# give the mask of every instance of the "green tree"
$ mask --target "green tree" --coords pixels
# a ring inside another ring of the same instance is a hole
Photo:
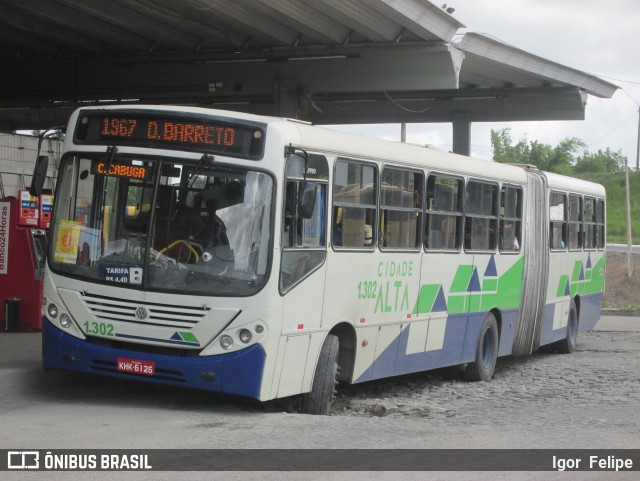
[[[551,160],[555,154],[554,150],[551,146],[547,144],[543,144],[533,140],[530,144],[530,155],[528,163],[532,165],[535,165],[538,169],[546,171],[550,171]]]
[[[566,138],[562,140],[554,150],[554,155],[551,159],[548,171],[567,175],[571,175],[573,166],[576,162],[576,154],[581,150],[586,149],[586,145],[582,140],[575,138]]]
[[[526,137],[520,140],[517,144],[513,145],[509,128],[498,130],[491,130],[491,142],[494,153],[494,160],[503,163],[529,163],[530,149]]]
[[[595,153],[584,152],[584,155],[578,157],[574,169],[574,173],[578,174],[583,173],[595,173],[600,172],[619,173],[623,171],[625,159],[621,151],[613,152],[608,147],[604,152],[600,149]]]
[[[624,157],[620,151],[612,152],[608,147],[604,152],[600,150],[596,153],[588,153],[586,144],[581,140],[575,137],[565,138],[555,147],[535,141],[528,141],[526,136],[514,145],[509,128],[491,131],[491,142],[494,153],[494,160],[498,162],[526,164],[534,165],[541,170],[568,175],[573,175],[578,173],[601,172],[619,173],[624,163]]]

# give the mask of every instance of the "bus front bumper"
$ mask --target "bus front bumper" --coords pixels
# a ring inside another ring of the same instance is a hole
[[[265,360],[265,353],[261,346],[256,344],[242,350],[222,355],[202,357],[181,357],[149,353],[98,345],[74,337],[60,330],[43,316],[42,331],[43,368],[49,369],[65,370],[88,373],[116,378],[163,384],[238,395],[259,399],[261,382]],[[146,364],[153,363],[153,375],[118,371],[118,358],[135,360]]]

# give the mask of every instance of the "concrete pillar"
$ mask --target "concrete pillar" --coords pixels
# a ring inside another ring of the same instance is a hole
[[[274,94],[276,106],[276,110],[275,115],[280,117],[293,118],[297,118],[298,114],[297,85],[296,80],[286,79],[275,79]]]
[[[454,112],[452,115],[453,137],[453,152],[457,154],[469,156],[470,152],[471,128],[470,116],[468,112]]]

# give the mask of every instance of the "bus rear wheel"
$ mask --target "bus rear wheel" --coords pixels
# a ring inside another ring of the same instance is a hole
[[[328,415],[335,399],[337,380],[339,369],[338,365],[339,341],[338,337],[330,334],[325,340],[321,349],[320,355],[315,373],[311,392],[302,395],[301,412],[308,414],[315,414]]]
[[[496,319],[493,313],[488,313],[484,321],[480,333],[476,351],[475,361],[467,365],[465,372],[465,379],[472,382],[481,381],[490,381],[493,375],[497,360],[499,339],[497,323]]]
[[[566,334],[565,338],[556,343],[557,352],[564,354],[571,354],[575,349],[577,341],[578,327],[578,319],[577,308],[574,300],[571,300],[567,325]]]

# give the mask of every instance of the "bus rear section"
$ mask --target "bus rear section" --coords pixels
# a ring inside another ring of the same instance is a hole
[[[575,349],[578,333],[593,329],[600,317],[605,286],[606,246],[606,194],[604,188],[600,185],[555,174],[545,173],[548,180],[547,194],[548,198],[549,273],[540,344],[553,346],[561,352],[570,353]]]

